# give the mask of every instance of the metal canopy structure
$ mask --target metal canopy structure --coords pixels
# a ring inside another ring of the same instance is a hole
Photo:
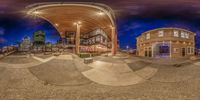
[[[98,28],[100,28],[106,32],[108,36],[112,41],[112,52],[113,56],[116,53],[117,43],[116,29],[115,18],[114,14],[111,8],[106,5],[97,3],[83,3],[79,2],[74,3],[70,2],[62,2],[60,3],[54,2],[52,3],[39,3],[31,5],[27,7],[27,14],[31,15],[32,16],[36,16],[44,19],[51,23],[58,31],[59,32],[61,37],[64,37],[66,31],[76,31],[76,49],[80,48],[79,47],[80,41],[80,34],[88,33],[89,32],[94,30]],[[79,51],[76,52],[79,53]]]

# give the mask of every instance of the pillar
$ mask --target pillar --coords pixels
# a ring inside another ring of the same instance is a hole
[[[80,25],[79,24],[75,25],[77,26],[76,34],[76,38],[75,42],[77,42],[75,44],[76,54],[79,54],[80,53],[79,49],[80,45]]]
[[[172,58],[172,41],[170,41],[170,58]]]
[[[112,50],[111,50],[113,57],[116,53],[117,49],[117,39],[115,27],[112,27],[111,30],[111,35],[112,39],[111,37],[112,43]]]
[[[152,57],[154,57],[154,51],[155,43],[152,43]]]
[[[65,37],[62,37],[62,45],[64,46],[66,44],[65,41]]]

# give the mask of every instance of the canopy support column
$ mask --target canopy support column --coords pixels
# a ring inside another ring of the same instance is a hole
[[[111,38],[112,44],[112,50],[111,50],[113,57],[116,53],[117,47],[117,39],[115,27],[112,27],[111,30],[111,34],[112,40]]]
[[[79,49],[80,45],[80,27],[81,25],[80,24],[76,24],[77,29],[76,32],[76,38],[75,42],[76,40],[75,46],[76,50],[76,54],[79,54],[80,53]]]

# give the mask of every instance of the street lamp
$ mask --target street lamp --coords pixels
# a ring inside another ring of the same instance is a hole
[[[101,11],[97,13],[97,14],[101,16],[105,14]]]
[[[60,25],[56,23],[55,22],[55,26],[58,27]]]
[[[126,48],[128,53],[129,46],[127,44]]]
[[[78,22],[74,22],[73,25],[79,25],[79,26],[83,23],[80,21],[76,21]]]

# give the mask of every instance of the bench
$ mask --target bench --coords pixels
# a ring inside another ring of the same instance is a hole
[[[93,58],[84,58],[84,63],[87,64],[92,63],[93,62]]]

